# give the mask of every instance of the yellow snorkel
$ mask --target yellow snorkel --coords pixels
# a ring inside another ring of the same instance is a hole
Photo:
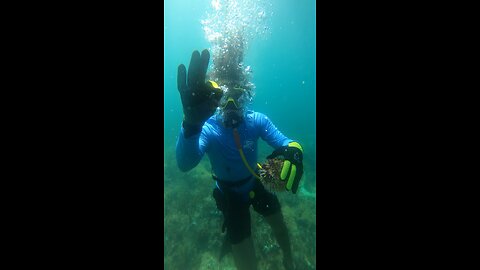
[[[259,180],[261,180],[260,176],[258,176],[250,166],[247,161],[244,155],[241,145],[240,141],[240,137],[238,133],[237,128],[233,128],[233,133],[236,145],[241,157],[244,164],[251,174]],[[257,167],[258,165],[261,169],[261,167],[257,162]]]

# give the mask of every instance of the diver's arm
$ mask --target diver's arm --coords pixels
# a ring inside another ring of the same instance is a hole
[[[201,54],[197,51],[193,51],[187,74],[186,67],[182,64],[178,65],[177,82],[177,88],[180,94],[183,109],[184,117],[176,148],[176,154],[177,164],[180,169],[185,172],[190,170],[195,167],[199,163],[205,152],[207,145],[206,135],[204,127],[205,121],[213,115],[218,105],[218,103],[223,93],[220,87],[214,81],[205,81],[206,74],[210,57],[208,50],[203,50]]]
[[[180,132],[177,142],[176,147],[176,157],[178,166],[181,171],[186,172],[192,169],[197,166],[206,151],[207,145],[206,133],[203,128],[201,132],[186,138],[185,135],[185,130],[182,125]]]
[[[268,117],[261,113],[255,112],[255,121],[257,129],[260,131],[260,137],[272,147],[276,149],[282,146],[285,146],[289,143],[293,141],[281,133],[271,121]]]
[[[287,191],[291,191],[295,194],[298,190],[299,184],[303,174],[303,148],[299,143],[292,140],[283,135],[266,116],[262,115],[263,117],[259,118],[259,124],[262,129],[260,131],[260,136],[271,146],[275,149],[271,155],[267,156],[267,159],[272,159],[282,155],[284,160],[282,167],[280,179],[287,182],[285,187]]]

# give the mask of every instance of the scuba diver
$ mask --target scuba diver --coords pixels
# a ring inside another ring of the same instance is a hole
[[[263,216],[271,228],[283,254],[283,264],[286,269],[294,269],[293,259],[288,232],[277,196],[266,189],[258,179],[257,142],[260,137],[275,150],[267,158],[284,157],[281,180],[286,181],[285,189],[296,194],[303,171],[303,149],[299,143],[283,135],[264,114],[248,110],[246,106],[252,97],[248,87],[227,82],[222,86],[211,80],[205,81],[210,55],[208,50],[203,50],[201,54],[197,51],[193,52],[187,74],[185,66],[181,63],[178,68],[177,85],[182,101],[184,117],[176,146],[177,164],[181,171],[186,172],[197,166],[206,152],[211,162],[213,178],[216,182],[213,192],[217,207],[223,214],[224,218],[222,232],[226,231],[226,240],[223,250],[231,250],[237,270],[258,269],[251,234],[250,204],[254,210]]]

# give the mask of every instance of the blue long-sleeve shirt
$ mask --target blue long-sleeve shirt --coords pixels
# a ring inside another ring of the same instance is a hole
[[[182,126],[176,147],[176,155],[178,167],[183,171],[189,171],[197,165],[205,153],[209,156],[213,172],[219,179],[232,182],[244,179],[251,175],[242,160],[234,140],[233,129],[224,127],[216,113],[206,121],[200,133],[188,138],[184,138],[184,130]],[[246,159],[251,168],[255,169],[257,162],[257,150],[258,146],[257,142],[260,137],[275,149],[279,147],[288,145],[292,140],[283,135],[264,114],[252,111],[248,111],[244,120],[237,129],[239,134],[242,148]]]

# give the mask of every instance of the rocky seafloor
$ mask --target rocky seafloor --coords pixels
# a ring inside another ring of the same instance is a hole
[[[222,213],[217,210],[212,194],[214,183],[211,177],[209,160],[205,156],[200,164],[194,169],[186,173],[180,172],[176,166],[174,151],[165,152],[164,213],[164,265],[166,269],[236,269],[230,252],[219,262],[219,256],[224,237],[220,230],[223,220]],[[290,236],[295,265],[299,269],[316,269],[316,179],[315,164],[307,165],[304,160],[305,169],[298,194],[282,192],[277,192]],[[252,228],[252,233],[259,270],[283,269],[282,260],[282,253],[269,226],[260,215],[251,208]]]

